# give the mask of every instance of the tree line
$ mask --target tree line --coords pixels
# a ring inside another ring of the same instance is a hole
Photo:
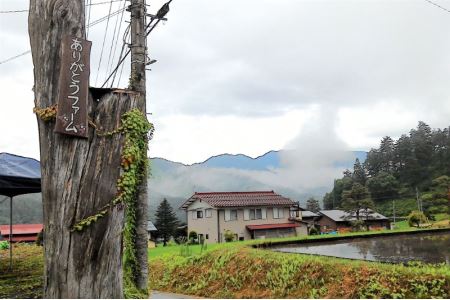
[[[323,202],[325,209],[347,208],[360,206],[372,207],[378,203],[396,199],[417,198],[417,209],[422,211],[429,216],[438,213],[449,212],[450,166],[450,127],[442,129],[432,129],[424,122],[420,121],[415,129],[411,129],[409,134],[403,134],[396,141],[387,135],[382,139],[378,148],[369,150],[365,163],[361,163],[357,158],[354,164],[353,171],[347,169],[343,173],[343,177],[335,180],[333,189],[324,195]]]

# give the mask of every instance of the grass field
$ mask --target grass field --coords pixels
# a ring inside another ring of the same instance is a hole
[[[448,266],[440,265],[422,265],[418,264],[409,266],[365,262],[323,257],[281,253],[244,247],[218,249],[196,256],[186,258],[178,256],[167,259],[152,259],[150,263],[150,283],[152,288],[163,291],[176,292],[210,298],[448,298],[450,290],[450,270]]]
[[[199,245],[189,245],[189,256],[182,246],[157,247],[149,249],[150,275],[150,288],[164,291],[188,294],[206,297],[235,298],[243,297],[252,298],[268,297],[313,298],[317,297],[354,298],[428,298],[435,297],[448,298],[450,294],[450,267],[446,265],[434,265],[418,264],[407,266],[386,264],[321,257],[279,253],[249,247],[262,241],[249,241],[207,245],[206,250]],[[9,250],[0,250],[0,298],[41,298],[43,281],[43,248],[32,244],[17,244],[14,248],[13,272],[9,272]],[[266,243],[273,243],[309,239],[325,239],[331,236],[324,235],[281,239],[265,240]],[[381,232],[344,233],[339,236],[357,236],[363,234],[377,234]],[[406,231],[417,230],[407,227]],[[402,229],[388,232],[402,232]]]

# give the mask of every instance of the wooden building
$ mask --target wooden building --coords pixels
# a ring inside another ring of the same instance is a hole
[[[340,233],[344,232],[348,232],[352,230],[351,222],[356,220],[356,216],[345,212],[341,210],[322,210],[318,213],[321,217],[318,221],[321,233],[327,233],[335,231]],[[390,229],[390,223],[388,218],[376,212],[370,210],[368,211],[360,212],[360,220],[364,221],[364,225],[366,226],[368,230],[375,230]]]

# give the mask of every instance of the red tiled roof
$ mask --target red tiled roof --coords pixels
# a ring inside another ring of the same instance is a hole
[[[13,236],[16,235],[26,235],[35,234],[37,235],[43,228],[43,224],[13,224],[12,227],[12,232]],[[10,226],[8,225],[0,225],[0,235],[5,236],[9,236],[10,232]]]
[[[204,201],[214,207],[237,207],[260,206],[293,206],[295,203],[291,200],[272,191],[253,191],[251,192],[208,192],[196,193],[189,198],[180,208],[183,209],[187,209],[190,204],[197,200]]]
[[[283,228],[292,228],[299,227],[299,225],[295,223],[284,223],[280,224],[271,224],[253,225],[246,225],[247,229],[252,230],[274,229]]]

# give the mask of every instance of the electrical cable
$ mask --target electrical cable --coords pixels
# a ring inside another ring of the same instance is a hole
[[[12,10],[0,11],[0,14],[13,13],[19,13],[26,12],[30,11],[27,9],[23,9],[25,10]],[[92,6],[105,4],[109,4],[111,2],[109,1],[104,1],[106,2],[91,3],[87,4],[86,6]],[[122,1],[124,0],[112,0],[112,2],[117,2]],[[89,0],[89,2],[93,1],[91,0]]]
[[[120,26],[119,29],[119,31],[117,31],[117,26],[119,22],[119,18],[117,15],[114,28],[113,35],[111,42],[110,52],[109,53],[107,65],[106,74],[109,74],[110,69],[112,66],[112,62],[111,58],[115,56],[116,55],[114,55],[117,49],[117,40],[119,39],[120,30]],[[123,14],[124,16],[124,11],[122,11],[120,19],[120,25],[122,24]],[[124,1],[123,9],[126,5],[126,1]],[[117,38],[116,35],[116,31],[117,33]],[[115,42],[116,40],[116,43],[113,42]],[[115,47],[114,45],[115,43]],[[113,49],[114,47],[114,51]]]
[[[97,71],[95,85],[97,85],[98,78],[103,55],[104,47],[108,30],[110,17],[111,17],[112,1],[112,0],[110,1],[110,5],[109,10],[106,27],[104,35],[104,37],[101,50],[99,62]]]
[[[90,5],[88,4],[93,4],[91,2],[93,1],[91,0],[87,0],[90,2],[87,4],[89,5],[88,9],[88,16],[86,24],[87,24],[86,27],[86,38],[88,38],[89,34],[89,26],[88,26],[90,22],[91,9],[91,5]]]
[[[20,57],[25,55],[31,53],[31,49],[27,51],[22,53],[6,59],[2,61],[0,61],[0,65],[15,59],[20,58]],[[106,20],[108,16],[104,16],[104,17],[98,19],[87,25],[86,28],[89,28],[101,23],[102,22]],[[118,14],[119,13],[123,11],[125,9],[121,9],[111,14],[112,15]],[[114,0],[112,1],[115,2],[118,0],[114,1]],[[124,0],[119,0],[122,1]]]
[[[440,5],[429,0],[423,0],[445,11],[449,13],[450,13],[450,10],[444,7],[440,6]]]
[[[31,50],[29,50],[27,51],[22,53],[15,56],[9,58],[5,60],[0,62],[0,65],[15,59],[25,55],[31,53]]]
[[[127,44],[127,38],[130,31],[131,25],[129,24],[125,30],[123,38],[123,42],[121,50],[118,61],[121,61],[123,56],[123,54],[125,47]],[[113,79],[112,77],[111,87],[113,86],[117,73],[118,72],[114,72]],[[120,84],[121,74],[120,74],[118,82],[118,86]],[[123,71],[123,67],[122,65],[122,69]],[[107,82],[106,80],[105,84]]]

